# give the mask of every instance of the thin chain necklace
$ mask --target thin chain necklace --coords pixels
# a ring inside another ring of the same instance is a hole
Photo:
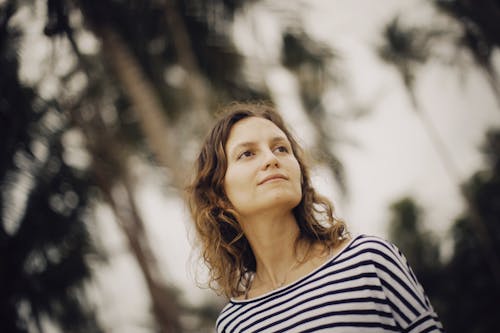
[[[288,278],[288,276],[293,270],[299,266],[299,264],[303,263],[304,258],[302,261],[295,259],[295,260],[291,266],[289,268],[285,274],[281,282],[278,282],[276,285],[271,282],[272,286],[272,290],[274,290],[282,287],[286,282]],[[253,282],[256,273],[254,273],[250,282]]]
[[[277,289],[280,288],[286,283],[288,276],[301,262],[297,260],[295,260],[293,264],[290,267],[284,276],[283,280],[276,285],[273,284],[273,289]]]
[[[282,287],[285,283],[287,279],[289,273],[301,263],[301,261],[297,260],[295,260],[293,264],[290,267],[284,277],[282,281],[275,286],[274,283],[272,290],[275,290]],[[247,285],[245,289],[244,299],[248,299],[249,293],[256,275],[255,271],[250,277]]]
[[[273,286],[272,290],[275,290],[282,287],[285,283],[287,279],[289,273],[301,263],[301,261],[295,260],[293,264],[290,267],[284,277],[283,280],[276,285],[273,284]],[[256,275],[255,271],[250,277],[247,286],[245,290],[244,299],[248,299],[248,295],[251,288]]]
[[[282,287],[286,282],[289,274],[293,271],[293,269],[297,268],[299,265],[304,263],[309,251],[307,251],[303,259],[302,260],[298,260],[296,259],[292,265],[290,267],[287,272],[284,276],[283,280],[276,285],[273,284],[273,286],[272,290],[275,290]],[[248,295],[251,288],[257,272],[253,272],[250,276],[246,286],[244,295],[244,299],[248,299]],[[331,256],[333,251],[332,249],[329,249],[325,255],[326,256]]]

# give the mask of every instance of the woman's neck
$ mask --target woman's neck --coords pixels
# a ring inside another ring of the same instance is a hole
[[[294,268],[298,266],[305,255],[303,247],[297,246],[301,244],[296,244],[300,232],[294,215],[291,213],[281,215],[277,214],[268,214],[242,220],[242,226],[256,258],[256,284],[266,284],[273,289],[278,287],[285,283],[288,275]]]

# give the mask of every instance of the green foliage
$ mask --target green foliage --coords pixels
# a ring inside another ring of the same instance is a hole
[[[338,73],[333,74],[332,68],[334,63],[337,59],[337,55],[330,46],[315,40],[302,30],[296,28],[285,31],[282,37],[283,43],[281,54],[281,63],[294,74],[298,82],[299,92],[304,109],[314,127],[319,138],[313,150],[313,155],[316,159],[329,167],[333,174],[342,192],[347,194],[347,187],[345,181],[345,169],[333,149],[337,140],[334,136],[337,131],[332,131],[331,124],[333,123],[331,115],[331,107],[324,104],[322,100],[325,92],[334,85],[342,81]]]
[[[41,331],[42,319],[49,318],[64,331],[81,332],[100,332],[93,313],[88,306],[82,292],[83,284],[90,275],[87,257],[96,252],[92,246],[86,224],[83,219],[88,201],[89,184],[85,174],[67,164],[63,157],[62,136],[66,128],[66,123],[57,107],[39,99],[33,90],[20,84],[18,76],[17,41],[21,34],[8,26],[8,22],[15,9],[11,2],[0,8],[0,119],[0,175],[1,193],[0,216],[0,251],[2,255],[0,263],[0,332],[28,332],[29,326],[35,324]]]
[[[443,299],[441,294],[442,288],[442,281],[443,267],[439,257],[439,245],[437,239],[431,232],[424,229],[422,225],[423,215],[423,209],[416,204],[411,198],[406,197],[399,200],[391,205],[392,217],[389,226],[389,238],[395,242],[404,254],[419,280],[423,286],[438,314],[440,314],[442,309],[447,307],[447,303]]]
[[[422,231],[420,210],[411,199],[406,198],[392,205],[393,217],[390,227],[390,236],[402,249],[423,285],[442,320],[446,331],[452,333],[471,332],[484,333],[497,331],[500,324],[498,313],[500,306],[500,287],[491,270],[488,261],[493,260],[484,251],[483,240],[478,235],[478,231],[473,223],[472,216],[476,213],[467,210],[456,221],[451,228],[453,251],[451,258],[445,264],[438,260],[437,242],[430,233]],[[487,165],[485,169],[477,172],[467,181],[464,187],[484,224],[493,243],[495,253],[500,256],[500,130],[490,130],[486,136],[486,143],[482,149],[486,157]]]
[[[87,25],[98,35],[101,27],[110,27],[122,37],[141,65],[144,72],[156,88],[168,117],[174,120],[184,111],[189,104],[186,100],[187,95],[180,87],[165,80],[165,73],[176,66],[185,64],[186,58],[194,57],[194,64],[208,82],[213,93],[220,98],[216,103],[239,99],[269,98],[267,92],[258,90],[248,85],[241,71],[243,59],[232,43],[229,26],[237,9],[242,6],[243,1],[170,1],[166,2],[149,0],[145,1],[134,1],[127,3],[107,0],[99,1],[90,1],[82,0],[77,2],[72,10],[81,10]],[[167,23],[167,17],[173,11],[180,16],[180,21],[174,22],[186,29],[187,35],[182,34]],[[176,43],[176,39],[181,41],[191,50],[190,54],[183,54]],[[174,2],[179,8],[167,5]]]
[[[473,224],[471,217],[471,212],[466,211],[456,222],[451,229],[454,242],[454,253],[446,268],[447,284],[444,286],[449,307],[442,315],[447,324],[450,332],[492,332],[497,330],[500,325],[500,319],[497,312],[500,307],[500,286],[489,268],[488,260],[494,260],[484,252],[482,244],[483,240],[478,237],[478,231]],[[486,142],[483,149],[487,157],[487,167],[483,170],[476,172],[465,184],[465,190],[469,195],[477,209],[478,214],[486,227],[497,257],[500,255],[500,156],[500,130],[489,130],[486,136]]]
[[[497,0],[483,0],[472,3],[464,0],[434,0],[436,7],[454,19],[463,27],[463,31],[458,41],[460,45],[470,50],[477,62],[482,65],[490,65],[493,49],[500,46],[500,22],[499,18],[500,12],[500,2]]]
[[[387,24],[383,34],[384,41],[377,49],[378,54],[383,61],[396,67],[403,79],[405,85],[411,94],[414,88],[417,71],[417,67],[425,64],[432,60],[436,60],[441,63],[453,66],[460,70],[469,58],[462,56],[467,55],[474,59],[476,67],[480,69],[490,85],[495,97],[500,106],[500,91],[498,74],[493,58],[494,50],[500,46],[500,2],[496,0],[483,0],[476,2],[472,2],[465,0],[432,0],[432,4],[442,15],[437,15],[424,24],[418,24],[411,26],[406,26],[401,23],[400,15]],[[442,45],[447,46],[451,51],[446,54]],[[450,24],[450,18],[457,24]],[[443,24],[443,18],[448,18]]]
[[[422,209],[418,207],[416,203],[409,198],[404,198],[390,206],[393,213],[393,219],[390,224],[389,235],[390,239],[396,239],[400,245],[401,249],[414,269],[418,272],[427,272],[430,268],[434,268],[440,264],[439,259],[439,255],[438,244],[434,236],[428,231],[422,229],[421,221]]]
[[[70,121],[87,134],[88,143],[95,139],[114,141],[126,154],[148,155],[143,128],[139,126],[138,114],[132,111],[142,108],[132,98],[110,62],[113,49],[128,50],[134,61],[128,63],[138,74],[128,87],[135,85],[148,88],[150,96],[157,96],[169,125],[176,128],[175,144],[181,146],[179,152],[191,151],[194,131],[189,121],[207,119],[194,114],[186,118],[187,113],[200,111],[192,107],[199,87],[187,79],[200,76],[207,98],[201,98],[207,110],[215,110],[218,105],[232,100],[269,99],[269,92],[257,84],[255,87],[248,83],[243,71],[244,58],[232,44],[232,20],[238,12],[252,5],[252,1],[210,0],[210,1],[80,1],[46,0],[48,11],[44,34],[61,45],[69,41],[74,54],[65,55],[75,60],[73,68],[56,78],[61,85],[56,98],[64,110],[36,100],[36,88],[21,87],[17,78],[17,52],[11,39],[8,48],[1,51],[6,63],[2,65],[2,91],[11,94],[2,101],[1,182],[17,183],[4,177],[14,170],[34,178],[33,186],[24,192],[28,200],[18,227],[12,234],[5,233],[5,251],[15,252],[16,260],[20,266],[9,271],[9,279],[26,266],[22,262],[28,262],[33,279],[26,279],[22,288],[31,298],[23,294],[15,299],[28,299],[33,315],[23,319],[25,327],[33,318],[35,321],[45,314],[60,322],[62,328],[77,331],[88,313],[87,330],[96,323],[91,314],[84,311],[83,299],[71,290],[90,274],[84,255],[92,252],[82,215],[88,202],[89,181],[109,189],[125,172],[126,162],[119,166],[113,165],[113,151],[104,149],[106,145],[90,142],[98,147],[93,152],[92,172],[77,170],[66,163],[61,139]],[[299,80],[301,100],[320,136],[314,151],[330,167],[344,189],[344,171],[338,157],[333,153],[333,144],[336,139],[329,126],[332,114],[322,102],[323,94],[337,81],[331,67],[336,55],[331,51],[331,48],[311,39],[305,32],[295,27],[283,32],[282,64]],[[217,314],[213,305],[203,305],[183,312],[198,312],[201,327],[207,327]],[[82,35],[92,35],[99,46],[90,51],[84,50],[78,39]],[[45,117],[54,118],[61,123],[57,129],[44,129],[40,121]],[[1,295],[13,312],[15,302],[8,300],[21,292],[7,284],[12,295]],[[30,151],[33,142],[41,144],[48,157],[45,159]],[[16,166],[13,157],[23,155],[34,170]],[[83,76],[83,87],[73,90],[65,84]],[[100,183],[94,180],[97,172],[106,173],[105,180]],[[121,41],[110,46],[109,31]],[[179,80],[169,80],[169,73],[181,73]],[[13,245],[21,241],[25,252]],[[54,63],[60,60],[54,51]],[[125,73],[127,65],[117,71]],[[62,306],[65,294],[67,303]],[[178,300],[166,300],[173,304]]]
[[[415,73],[416,67],[425,63],[430,58],[431,43],[432,39],[437,33],[427,28],[411,27],[405,27],[397,16],[392,21],[387,24],[383,33],[384,43],[378,47],[377,51],[380,58],[386,62],[395,66],[402,77],[405,85],[409,89],[413,88],[415,77]]]

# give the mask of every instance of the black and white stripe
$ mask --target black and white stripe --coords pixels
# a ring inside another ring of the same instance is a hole
[[[403,255],[396,246],[380,238],[362,235],[353,238],[343,250],[308,275],[289,285],[249,300],[231,300],[222,311],[216,323],[216,329],[218,333],[257,332],[389,332],[443,332],[442,326],[429,301]]]

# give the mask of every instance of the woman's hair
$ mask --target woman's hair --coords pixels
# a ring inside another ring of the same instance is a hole
[[[250,274],[256,270],[256,260],[251,248],[237,220],[237,215],[224,190],[224,179],[227,166],[225,147],[233,125],[244,118],[257,117],[268,119],[284,132],[291,144],[292,150],[300,166],[302,195],[301,201],[293,210],[300,232],[298,240],[305,241],[310,245],[319,241],[329,248],[335,247],[348,234],[344,222],[334,217],[334,208],[328,199],[316,193],[311,184],[308,168],[305,163],[300,146],[286,127],[282,118],[271,105],[264,103],[235,103],[224,108],[221,117],[205,139],[196,162],[194,180],[188,188],[189,204],[203,258],[209,267],[210,274],[209,287],[231,298],[242,294]]]

